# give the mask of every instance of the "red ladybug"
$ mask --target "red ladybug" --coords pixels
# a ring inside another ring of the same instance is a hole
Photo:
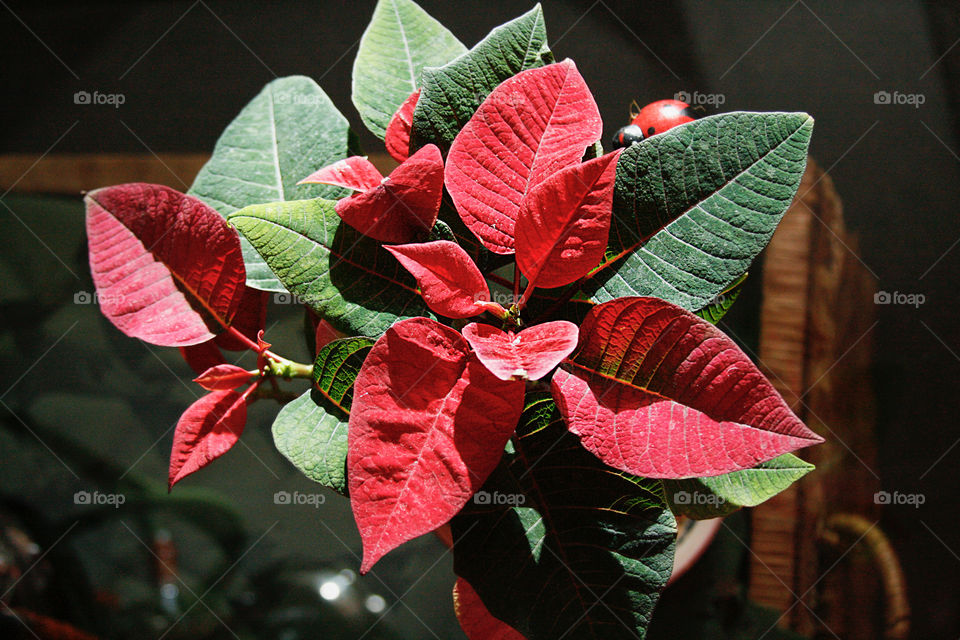
[[[620,129],[615,133],[612,142],[612,148],[627,147],[646,138],[666,131],[678,125],[693,121],[695,117],[691,108],[687,103],[677,100],[668,99],[654,102],[647,105],[634,114],[631,123]]]

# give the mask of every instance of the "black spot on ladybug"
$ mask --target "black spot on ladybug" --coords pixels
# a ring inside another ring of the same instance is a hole
[[[652,126],[647,129],[647,134],[648,136],[652,136],[656,134],[656,132],[655,127],[652,127]]]

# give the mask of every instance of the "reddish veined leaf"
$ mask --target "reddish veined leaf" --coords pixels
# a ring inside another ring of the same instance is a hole
[[[579,436],[584,446],[608,465],[636,475],[659,478],[710,476],[753,467],[776,456],[823,441],[800,421],[748,357],[725,334],[706,321],[681,308],[656,298],[622,298],[593,307],[581,327],[579,348],[573,360],[566,360],[552,377],[553,395],[570,430]]]
[[[465,224],[491,252],[509,254],[514,252],[514,228],[525,196],[530,189],[558,171],[580,161],[587,146],[596,141],[602,133],[602,123],[597,106],[586,84],[571,60],[521,72],[503,82],[490,94],[455,139],[448,154],[445,184]]]
[[[193,380],[202,387],[210,391],[234,389],[251,381],[254,374],[238,366],[229,364],[222,364],[210,368]]]
[[[362,233],[382,242],[401,243],[410,242],[429,232],[437,220],[442,193],[444,168],[439,149],[431,144],[422,148],[398,167],[376,187],[338,201],[334,210],[345,222]]]
[[[430,319],[414,318],[394,323],[370,350],[357,377],[349,422],[347,467],[352,508],[363,542],[362,574],[367,572],[381,557],[404,542],[434,530],[449,521],[475,493],[498,464],[504,447],[521,415],[525,384],[498,380],[470,351],[469,346],[459,333]]]
[[[185,477],[204,467],[230,449],[238,440],[245,426],[247,411],[246,401],[243,396],[231,390],[211,391],[193,403],[182,415],[176,427],[170,462],[168,484],[169,489]]]
[[[466,636],[471,640],[525,640],[523,636],[512,627],[491,615],[473,588],[466,580],[458,577],[453,590],[454,607],[457,618]]]
[[[575,324],[565,321],[554,321],[531,326],[515,334],[506,332],[488,324],[472,323],[463,328],[462,333],[480,360],[493,374],[502,380],[537,380],[546,375],[577,347],[579,330]]]
[[[199,375],[212,367],[222,364],[227,364],[223,355],[213,339],[196,345],[178,348],[182,357],[196,374]]]
[[[259,331],[264,329],[266,320],[268,292],[255,289],[245,286],[243,295],[237,312],[230,326],[248,337],[251,341],[255,341],[255,337]],[[230,351],[243,351],[248,349],[249,345],[229,332],[225,332],[216,336],[214,340],[217,346]]]
[[[417,89],[408,97],[393,116],[388,125],[384,139],[387,150],[393,158],[401,163],[408,158],[413,115],[421,90]]]
[[[344,187],[351,190],[363,192],[377,187],[383,181],[383,176],[367,158],[362,156],[351,156],[320,169],[302,180],[297,184],[326,184]]]
[[[532,286],[548,288],[560,287],[574,282],[601,262],[608,243],[611,222],[612,200],[619,150],[587,162],[561,170],[532,189],[526,196],[516,226],[516,259],[519,267]]]
[[[245,273],[238,235],[219,214],[198,199],[160,185],[133,183],[99,189],[86,194],[86,222],[91,270],[103,314],[124,334],[161,346],[189,346],[209,340],[233,320],[243,296]]]
[[[490,298],[488,285],[482,274],[465,250],[454,242],[441,240],[425,243],[385,246],[417,280],[423,298],[431,310],[445,317],[459,319],[471,317],[482,313]]]

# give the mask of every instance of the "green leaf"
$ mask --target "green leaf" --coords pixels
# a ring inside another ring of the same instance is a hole
[[[347,450],[347,423],[353,392],[353,385],[364,359],[375,341],[364,337],[352,337],[332,341],[321,349],[314,366],[314,387],[283,407],[275,419],[272,429],[275,447],[308,478],[347,496],[346,466]]]
[[[554,62],[547,42],[545,24],[541,7],[538,3],[533,9],[519,17],[494,29],[472,49],[442,67],[427,67],[422,70],[422,92],[414,112],[410,148],[415,149],[429,143],[437,144],[445,153],[456,136],[491,91],[503,81],[521,71],[542,66]]]
[[[767,243],[795,195],[804,171],[814,119],[803,113],[739,113],[716,115],[682,125],[627,148],[619,157],[614,200],[614,223],[606,262],[597,268],[584,290],[598,303],[626,296],[655,296],[690,310],[698,310],[743,274]]]
[[[719,294],[707,305],[695,312],[695,314],[712,324],[716,325],[726,314],[740,295],[743,284],[747,277],[747,273],[744,273],[723,291]]]
[[[794,455],[788,453],[769,460],[753,468],[729,473],[720,476],[662,481],[667,501],[674,512],[695,519],[706,519],[728,515],[742,507],[751,507],[759,504],[779,493],[814,469],[814,465],[806,462]]]
[[[231,214],[228,218],[259,253],[286,288],[340,331],[352,335],[377,337],[399,319],[418,316],[432,317],[417,290],[415,281],[378,242],[361,234],[340,220],[334,209],[335,201],[315,199],[311,200],[253,205]]]
[[[626,475],[603,465],[568,433],[549,394],[529,393],[514,442],[489,480],[453,521],[455,572],[472,584],[491,614],[515,628],[530,640],[545,638],[643,638],[654,607],[672,569],[676,532],[675,519],[665,507],[659,483]]]
[[[241,208],[254,204],[321,197],[334,198],[346,195],[347,190],[327,185],[296,185],[298,181],[322,167],[347,157],[350,138],[348,122],[314,81],[304,76],[290,76],[272,81],[253,99],[227,127],[217,142],[213,155],[200,171],[188,193],[203,200],[225,217]],[[248,286],[262,290],[284,292],[283,286],[252,247],[241,237]]]
[[[419,85],[421,70],[427,66],[441,66],[467,51],[466,47],[443,26],[411,0],[379,0],[369,24],[362,37],[353,68],[352,99],[364,123],[371,132],[383,139],[390,120],[399,107]]]

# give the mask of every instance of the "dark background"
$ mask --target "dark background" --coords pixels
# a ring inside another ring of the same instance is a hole
[[[644,103],[683,91],[723,97],[718,110],[803,110],[817,118],[811,153],[827,169],[844,201],[847,226],[860,237],[859,261],[877,277],[881,291],[924,294],[922,307],[879,305],[873,335],[881,460],[876,470],[887,490],[925,495],[925,505],[887,507],[881,524],[894,540],[907,571],[917,639],[960,636],[960,535],[956,494],[960,488],[957,407],[960,376],[960,323],[956,322],[960,179],[960,8],[957,3],[769,1],[703,2],[574,1],[548,0],[544,7],[551,46],[558,58],[573,57],[592,89],[605,119],[605,140],[627,120],[631,99]],[[227,2],[5,3],[0,9],[0,48],[3,52],[3,90],[0,94],[0,153],[207,152],[239,109],[274,77],[301,73],[317,80],[352,123],[368,151],[380,148],[363,127],[349,99],[350,73],[358,39],[373,9],[373,0],[345,2]],[[528,1],[423,1],[419,3],[469,46],[499,24],[529,9]],[[80,234],[80,219],[73,230],[27,218],[24,222],[51,246]],[[73,94],[80,90],[124,94],[123,106],[74,105]],[[339,546],[316,527],[287,533],[301,545]],[[877,91],[923,96],[921,105],[875,103]],[[49,260],[39,240],[24,235],[23,259]],[[20,385],[37,390],[57,386],[57,379],[29,382],[35,371]],[[23,372],[4,367],[5,389]],[[38,335],[37,356],[57,337]],[[441,552],[430,546],[430,562]]]

